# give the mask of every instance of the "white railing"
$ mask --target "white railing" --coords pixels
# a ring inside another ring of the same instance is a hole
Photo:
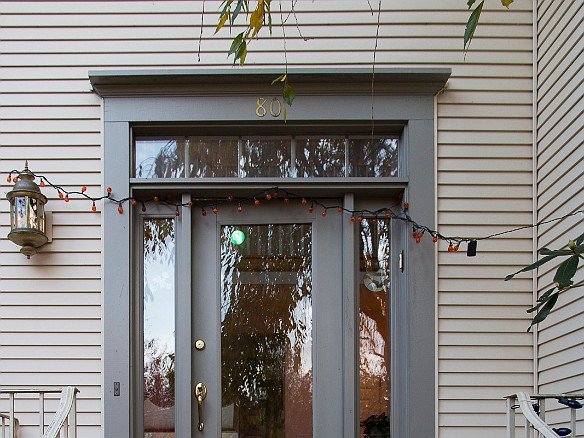
[[[556,438],[566,436],[573,437],[577,437],[576,426],[576,410],[581,408],[581,404],[577,401],[584,399],[584,394],[541,394],[529,395],[524,392],[519,392],[506,397],[507,401],[507,438],[515,438],[516,423],[515,418],[516,411],[518,408],[525,418],[525,438],[531,438],[533,431],[538,431],[540,437],[549,438]],[[549,399],[561,400],[565,402],[569,402],[571,406],[561,402],[561,405],[570,409],[570,428],[553,428],[545,423],[546,401]]]
[[[9,414],[0,414],[0,419],[2,423],[0,438],[17,438],[18,421],[16,416],[15,405],[15,401],[18,395],[31,395],[38,394],[39,410],[39,426],[40,432],[39,437],[46,438],[55,438],[59,436],[62,438],[77,438],[77,415],[76,396],[79,391],[76,387],[63,387],[62,389],[46,388],[38,388],[0,389],[0,396],[7,393],[9,404]],[[60,394],[60,398],[59,405],[48,427],[45,429],[45,394]],[[6,433],[6,423],[8,423],[8,436]]]

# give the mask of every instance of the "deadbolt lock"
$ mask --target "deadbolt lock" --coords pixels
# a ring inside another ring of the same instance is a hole
[[[205,343],[203,340],[200,339],[195,342],[195,348],[199,351],[205,350],[204,349],[206,344]]]

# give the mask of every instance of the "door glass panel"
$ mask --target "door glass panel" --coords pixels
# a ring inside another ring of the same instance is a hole
[[[144,331],[144,360],[143,364],[144,378],[144,438],[175,438],[175,381],[174,377],[175,347],[175,232],[173,219],[147,219],[144,223],[143,323]]]
[[[381,220],[364,219],[360,225],[360,263],[359,282],[360,316],[360,406],[361,436],[389,437],[390,385],[390,246],[389,221]]]
[[[222,437],[252,438],[259,437],[312,437],[312,229],[310,224],[271,224],[263,225],[221,226],[221,313]]]

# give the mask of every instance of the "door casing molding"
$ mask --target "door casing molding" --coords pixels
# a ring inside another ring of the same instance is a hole
[[[435,225],[434,136],[434,95],[443,88],[450,75],[450,69],[426,69],[378,69],[375,74],[376,93],[372,112],[371,75],[369,70],[290,70],[298,86],[295,104],[288,112],[286,125],[282,120],[259,120],[255,112],[257,96],[262,95],[271,98],[277,93],[269,86],[273,72],[266,70],[211,71],[207,70],[153,71],[101,71],[88,74],[94,89],[104,100],[104,187],[113,187],[115,198],[123,198],[152,185],[183,187],[185,193],[205,187],[209,182],[186,181],[140,182],[131,179],[132,138],[135,127],[187,125],[192,129],[198,126],[245,126],[259,133],[275,128],[286,131],[314,125],[340,125],[370,126],[373,116],[376,126],[402,126],[400,146],[402,172],[394,184],[388,181],[352,182],[350,178],[338,182],[348,205],[362,198],[375,198],[375,193],[390,193],[392,188],[405,187],[405,195],[410,205],[409,214],[420,223]],[[392,376],[392,416],[395,436],[433,436],[435,432],[435,354],[435,247],[426,239],[419,245],[407,238],[407,227],[402,226],[402,231],[392,234],[392,252],[404,250],[405,272],[391,280],[399,291],[391,331],[403,334],[391,342],[397,353]],[[131,405],[142,400],[132,400],[133,376],[139,371],[132,362],[133,340],[133,311],[131,294],[133,283],[133,226],[131,214],[120,215],[115,205],[104,203],[103,212],[103,435],[109,438],[134,436]],[[344,438],[358,437],[358,391],[352,378],[346,376],[344,392]],[[345,339],[344,360],[355,363],[354,339]],[[346,288],[344,318],[350,317],[355,304]],[[307,185],[317,193],[331,183],[311,181]],[[344,281],[348,289],[356,281],[345,265]],[[190,226],[190,211],[184,211],[178,228]],[[191,387],[176,394],[183,403],[190,397]],[[179,280],[178,288],[190,288],[190,277]],[[114,381],[121,384],[121,396],[114,396]],[[351,240],[351,230],[343,228],[343,239]],[[178,348],[190,348],[190,336]],[[178,269],[187,261],[177,258]],[[253,186],[254,182],[239,180],[244,184]],[[353,319],[353,334],[358,326]]]

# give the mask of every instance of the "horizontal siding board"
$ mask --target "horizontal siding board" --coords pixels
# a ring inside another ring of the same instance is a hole
[[[72,319],[63,320],[49,319],[37,319],[33,322],[29,321],[14,319],[10,319],[0,320],[0,328],[4,333],[15,332],[21,333],[30,332],[37,332],[42,329],[43,332],[76,333],[101,333],[101,321],[97,318],[93,319],[78,320]],[[39,353],[26,348],[33,357],[38,357]],[[81,350],[79,354],[84,354]]]
[[[438,121],[438,129],[445,131],[458,131],[462,130],[467,131],[479,131],[483,132],[500,131],[524,131],[531,132],[532,122],[530,118],[518,119],[520,118],[503,119],[473,118],[462,120],[458,118],[447,118],[441,117]]]
[[[210,14],[217,14],[221,9],[221,0],[208,0],[205,8],[195,2],[169,1],[162,4],[156,2],[140,1],[116,4],[114,9],[105,9],[100,5],[95,5],[91,3],[80,3],[70,4],[59,2],[49,6],[41,4],[37,7],[35,2],[23,1],[16,4],[8,3],[4,8],[4,14],[22,14],[33,10],[36,15],[55,14],[61,15],[68,14],[99,14],[104,12],[135,15],[137,10],[141,13],[170,14],[196,12],[200,13],[203,9]],[[322,11],[326,12],[359,10],[363,10],[363,5],[351,0],[338,0],[330,3],[324,2],[321,6],[311,1],[303,0],[295,7],[297,11]],[[425,0],[411,0],[405,5],[391,3],[383,4],[383,10],[392,10],[431,11],[435,9]],[[456,0],[441,0],[441,10],[448,11],[460,11],[460,3]],[[522,11],[531,11],[531,6],[518,4],[515,10]],[[288,8],[288,5],[283,5],[283,8]],[[496,7],[491,9],[498,10]],[[35,8],[31,8],[33,4]]]
[[[492,373],[515,373],[520,374],[531,373],[531,367],[534,365],[532,360],[503,360],[484,358],[486,359],[468,360],[462,360],[446,359],[439,362],[439,373],[452,372],[461,372]],[[454,405],[459,405],[459,409],[465,409],[465,403],[452,402],[451,406]],[[466,406],[469,412],[473,412],[474,407],[470,406]]]
[[[439,304],[444,306],[449,305],[482,305],[486,306],[501,302],[511,305],[523,305],[527,306],[531,304],[532,294],[529,290],[528,292],[502,292],[498,297],[495,293],[491,292],[460,293],[452,292],[440,294]],[[470,272],[465,276],[460,274],[459,277],[473,279]],[[486,278],[482,275],[478,274],[475,279],[481,279]],[[501,267],[499,270],[503,271],[505,268]],[[445,267],[443,270],[448,271]]]
[[[98,305],[94,306],[84,305],[68,305],[64,306],[60,305],[34,305],[29,303],[28,305],[5,305],[0,308],[0,318],[8,320],[13,319],[34,320],[38,318],[63,320],[64,319],[85,319],[94,318],[99,319],[101,316],[101,307]]]
[[[33,293],[19,292],[17,293],[3,292],[0,298],[0,306],[27,306],[31,303],[42,306],[50,306],[46,309],[50,309],[54,306],[80,306],[84,305],[93,306],[101,306],[101,298],[100,293],[92,292],[94,293],[85,292],[75,293],[77,292],[55,293],[39,292]]]
[[[83,373],[100,373],[101,369],[101,359],[73,359],[69,358],[52,360],[42,360],[34,359],[24,360],[19,358],[15,359],[5,359],[0,362],[0,373],[28,372],[29,373],[56,373],[60,372]]]
[[[42,39],[27,27],[4,27],[2,33],[14,52],[25,51],[34,42],[45,43],[49,51],[51,42],[70,42],[63,45],[62,51],[77,46],[87,50],[82,43],[90,42],[98,47],[102,46],[112,48],[102,43],[122,43],[129,48],[131,44],[140,45],[141,41],[154,42],[166,42],[168,46],[183,41],[197,40],[200,33],[200,21],[192,26],[166,26],[163,33],[158,33],[155,40],[152,35],[160,31],[160,26],[118,27],[109,27],[101,33],[92,27],[64,28],[60,27],[44,27]],[[425,23],[389,22],[385,21],[380,24],[380,37],[389,39],[409,37],[413,38],[434,37],[439,34],[444,38],[460,40],[460,26],[437,23]],[[304,38],[331,38],[335,36],[363,38],[375,34],[375,24],[362,24],[353,22],[340,24],[330,23],[325,26],[317,24],[302,23],[300,29]],[[492,45],[494,39],[501,41],[501,31],[511,39],[531,39],[531,26],[525,25],[508,26],[497,23],[481,23],[480,31],[473,39],[473,44],[486,39]],[[229,38],[226,34],[214,35],[217,21],[206,17],[203,28],[204,44],[215,50],[225,49]],[[297,37],[298,33],[295,25],[287,25],[287,37]],[[280,35],[280,30],[274,26],[273,33]],[[74,41],[70,41],[73,37],[78,38]],[[524,46],[527,42],[521,41]]]
[[[3,109],[12,108],[47,107],[57,109],[64,107],[86,107],[99,108],[100,104],[98,96],[94,93],[72,93],[68,94],[52,93],[41,93],[28,94],[18,93],[6,93],[2,95]],[[0,80],[2,80],[1,75],[2,69],[0,69]]]
[[[12,107],[1,106],[0,109],[0,115],[3,120],[75,120],[79,119],[84,120],[101,120],[101,108],[98,106],[76,106],[72,107],[60,106],[42,106],[36,107],[32,106]],[[3,146],[3,157],[5,152],[8,148]],[[93,156],[100,155],[100,153],[94,153]],[[81,149],[78,153],[82,153]]]
[[[184,26],[190,26],[194,28],[200,24],[200,15],[199,10],[191,12],[165,14],[125,13],[127,14],[113,13],[77,14],[73,13],[65,14],[33,14],[27,13],[4,15],[1,22],[3,27],[32,27],[41,29],[47,27],[91,27],[95,28],[112,27],[128,27],[129,19],[134,23],[132,27],[147,26],[163,27]],[[426,10],[416,11],[404,9],[398,10],[390,10],[382,9],[381,14],[383,22],[419,23],[423,20],[428,23],[451,24],[458,24],[465,23],[468,18],[468,14],[464,7],[456,10],[438,10],[434,8],[427,8]],[[533,19],[530,10],[514,10],[506,11],[494,7],[482,16],[481,24],[518,24],[529,25]],[[340,24],[349,22],[366,23],[376,23],[377,15],[359,5],[343,9],[336,9],[327,14],[327,22]],[[302,6],[309,2],[299,2],[297,10],[299,21],[302,25],[321,24],[322,20],[320,6],[317,10],[302,12]],[[239,26],[233,26],[233,32],[241,31]],[[211,23],[217,23],[217,14],[213,18]],[[275,14],[276,24],[279,20]]]
[[[100,347],[102,344],[101,333],[77,333],[35,332],[19,333],[13,332],[8,336],[4,336],[0,345],[3,347],[11,346],[20,348],[20,351],[27,350],[33,350],[29,347],[49,347],[57,351],[62,347],[66,346],[87,348],[87,351],[95,351],[88,348],[91,347]],[[14,357],[14,352],[19,350],[13,350],[10,357]],[[93,356],[99,358],[101,355]],[[86,358],[84,355],[81,359]]]
[[[509,273],[509,266],[504,265],[498,266],[488,266],[475,264],[471,266],[460,263],[459,265],[451,264],[441,266],[439,278],[458,278],[470,280],[474,278],[478,278],[482,279],[487,278],[497,279],[502,281]],[[525,240],[515,241],[513,245],[527,243],[531,243],[526,238]],[[505,296],[509,295],[509,291],[503,291]],[[492,297],[489,293],[487,296]],[[484,244],[488,242],[480,242]]]
[[[76,279],[67,278],[67,279],[52,280],[48,279],[43,281],[43,291],[48,293],[57,292],[79,292],[82,286],[83,291],[92,292],[101,292],[101,278],[93,279],[84,279],[82,284]],[[17,292],[38,291],[39,284],[37,280],[30,279],[27,277],[11,279],[2,278],[2,292]]]
[[[475,347],[488,346],[511,346],[515,345],[520,346],[528,346],[532,344],[532,334],[528,333],[521,334],[511,333],[493,333],[471,332],[462,334],[458,333],[441,333],[439,336],[439,341],[441,345],[448,346],[458,346],[463,345]]]
[[[3,134],[9,134],[16,133],[20,134],[49,133],[61,133],[65,132],[72,133],[78,132],[87,133],[100,133],[101,121],[97,119],[92,119],[88,120],[82,119],[70,120],[36,120],[33,125],[27,120],[2,120],[2,126]]]
[[[27,54],[38,56],[48,55],[52,57],[90,55],[100,56],[119,53],[122,48],[124,52],[134,54],[161,54],[178,55],[193,54],[194,51],[192,33],[191,38],[168,40],[153,39],[151,34],[145,39],[118,40],[118,45],[106,40],[62,41],[23,41],[7,43],[3,54],[18,59]],[[331,35],[332,28],[327,29],[327,35],[322,35],[322,28],[307,28],[300,37],[294,24],[287,28],[285,39],[281,33],[281,29],[275,28],[269,40],[254,41],[249,47],[250,52],[273,50],[282,46],[285,40],[287,49],[292,52],[304,50],[315,51],[334,50],[339,47],[345,47],[349,50],[373,50],[376,25],[354,29],[349,25],[350,32],[346,32],[347,26],[337,28],[337,35]],[[460,50],[460,35],[438,39],[430,35],[426,37],[420,36],[397,35],[396,29],[400,26],[381,24],[377,46],[379,51],[392,50],[398,51],[409,50]],[[227,34],[218,34],[209,45],[207,41],[201,44],[201,57],[214,53],[220,53],[229,48],[232,38]],[[473,40],[472,50],[476,52],[496,50],[500,43],[500,38],[483,37]],[[506,42],[505,51],[514,52],[524,52],[529,45],[531,38],[511,38]],[[523,79],[508,78],[511,83],[524,83]],[[480,84],[478,79],[469,79],[470,82],[475,82],[480,90],[483,85]],[[386,36],[386,28],[393,29],[394,35]],[[321,29],[321,32],[311,32],[312,29]]]
[[[88,79],[77,79],[52,81],[44,80],[21,80],[15,79],[13,80],[3,80],[0,84],[0,92],[7,94],[12,93],[32,94],[37,92],[67,94],[75,93],[92,92],[91,85]]]
[[[524,320],[501,320],[479,319],[474,318],[470,315],[465,318],[453,319],[443,319],[439,321],[438,325],[440,333],[455,332],[473,333],[477,332],[502,333],[518,333],[525,332],[529,324]]]
[[[527,386],[531,384],[533,380],[531,373],[439,373],[439,385],[444,386],[455,386],[478,387],[490,385],[506,387],[523,386]]]
[[[101,155],[101,147],[96,145],[84,146],[86,147],[72,146],[61,146],[57,148],[50,146],[28,146],[27,150],[35,160],[48,160],[52,158],[59,160],[70,160],[72,156],[76,159],[94,159]],[[3,160],[9,160],[14,163],[22,160],[22,148],[18,146],[8,146],[2,145],[2,156]],[[94,184],[99,184],[99,181],[94,181]]]
[[[61,54],[57,56],[38,54],[33,58],[23,55],[3,54],[2,67],[22,69],[26,68],[75,66],[79,67],[100,68],[170,68],[195,65],[196,58],[191,51],[182,54],[162,53],[114,53],[102,54],[98,57],[85,54]],[[372,47],[347,50],[341,45],[325,52],[316,49],[312,50],[301,49],[287,52],[288,63],[292,66],[341,65],[372,65]],[[423,59],[420,65],[439,64],[455,64],[464,62],[461,58],[460,49],[455,48],[438,52],[422,48],[387,49],[379,48],[376,55],[380,59],[392,60],[386,64],[398,66],[411,63],[416,59]],[[493,64],[519,64],[530,65],[532,61],[529,51],[508,52],[492,50],[474,51],[469,56],[469,60],[487,66]],[[261,50],[257,47],[247,55],[248,63],[269,66],[278,65],[284,63],[284,57],[275,49]],[[205,62],[221,65],[225,57],[224,53],[204,53]],[[380,61],[377,65],[384,66],[384,62]]]
[[[481,200],[478,202],[469,203],[468,201],[459,199],[441,199],[438,203],[438,207],[440,211],[469,212],[479,211],[482,212],[505,212],[509,211],[522,212],[532,212],[532,202],[528,200],[500,199]],[[492,173],[488,173],[487,176],[492,177]],[[522,250],[529,250],[525,248]]]
[[[439,189],[444,198],[449,198],[454,197],[460,199],[459,195],[448,195],[461,186],[483,186],[481,187],[473,187],[472,193],[467,193],[466,198],[476,198],[474,199],[488,198],[488,190],[494,190],[494,198],[501,199],[501,197],[496,186],[503,186],[510,187],[511,190],[518,186],[523,186],[519,191],[508,193],[510,199],[518,199],[525,198],[521,193],[526,193],[524,188],[531,185],[532,176],[531,172],[493,172],[485,173],[478,171],[465,171],[465,168],[458,171],[440,172],[438,176]],[[447,191],[446,186],[452,186]],[[480,189],[478,193],[473,190]],[[531,195],[526,196],[531,200]]]
[[[533,346],[483,346],[470,349],[466,346],[444,346],[440,348],[439,359],[457,359],[461,360],[484,359],[492,357],[504,357],[510,360],[530,360],[533,356]],[[491,385],[487,385],[481,391],[483,397],[489,397],[489,392],[488,390]],[[441,391],[440,398],[448,398],[448,394]],[[477,393],[477,398],[481,398]]]

